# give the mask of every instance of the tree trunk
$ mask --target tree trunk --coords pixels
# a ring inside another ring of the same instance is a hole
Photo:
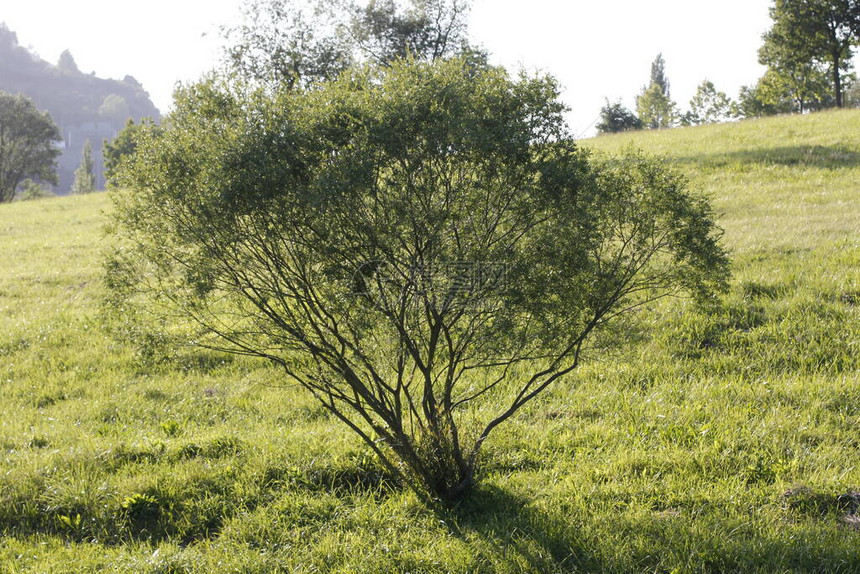
[[[436,492],[436,494],[446,506],[453,506],[468,495],[471,492],[475,485],[473,469],[469,469],[465,475],[460,477],[459,482],[452,487],[447,489],[443,492]]]
[[[840,69],[841,57],[840,53],[834,52],[833,55],[833,71],[832,69],[834,89],[835,104],[837,108],[843,108],[843,99],[841,75]]]

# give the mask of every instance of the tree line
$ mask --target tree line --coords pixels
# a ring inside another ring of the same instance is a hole
[[[860,3],[855,0],[774,0],[769,12],[774,24],[763,36],[763,43],[758,54],[760,63],[768,68],[755,85],[742,87],[736,101],[717,89],[707,78],[699,85],[687,111],[682,113],[671,96],[662,53],[652,63],[650,80],[637,97],[635,113],[618,102],[607,102],[601,110],[598,133],[610,133],[641,129],[657,129],[682,125],[698,125],[719,122],[734,118],[745,118],[790,113],[801,113],[834,107],[838,108],[860,105],[860,96],[852,69],[854,50],[860,41]]]

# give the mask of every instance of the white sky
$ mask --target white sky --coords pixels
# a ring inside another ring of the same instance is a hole
[[[734,98],[741,85],[754,83],[764,70],[756,61],[762,34],[770,25],[768,0],[474,0],[470,28],[474,40],[490,51],[492,61],[514,70],[521,66],[554,74],[565,88],[564,99],[572,108],[569,120],[574,133],[587,134],[605,99],[620,100],[633,109],[635,96],[649,79],[650,63],[662,51],[674,99],[685,109],[699,83],[706,78]],[[113,0],[0,0],[0,17],[18,36],[19,42],[54,64],[63,50],[69,48],[81,70],[112,79],[130,75],[141,81],[161,111],[168,111],[175,82],[193,80],[219,62],[221,41],[220,26],[236,24],[241,0],[152,0],[132,3]]]

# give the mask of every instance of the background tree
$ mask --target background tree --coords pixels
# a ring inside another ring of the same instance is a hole
[[[853,47],[860,39],[860,3],[856,0],[775,0],[770,12],[774,25],[764,36],[764,44],[760,53],[760,59],[778,74],[785,77],[795,91],[806,90],[817,83],[818,70],[825,66],[829,68],[831,93],[835,107],[843,107],[844,80],[852,65]]]
[[[125,98],[116,94],[108,94],[104,99],[98,111],[98,115],[102,118],[111,122],[115,125],[117,129],[125,124],[131,117],[130,106]]]
[[[616,133],[626,131],[642,129],[643,125],[641,120],[631,111],[626,108],[619,102],[611,103],[607,100],[605,105],[601,109],[600,116],[600,120],[596,127],[599,133]]]
[[[470,4],[465,0],[412,0],[405,7],[394,0],[373,0],[365,7],[354,5],[350,30],[359,50],[375,63],[385,65],[402,58],[411,57],[417,60],[429,61],[458,54],[468,49],[467,30],[467,20]]]
[[[88,139],[84,145],[82,153],[82,158],[78,168],[76,170],[71,192],[74,194],[81,194],[90,193],[96,190],[96,186],[95,175],[93,171],[92,144]]]
[[[20,184],[18,193],[16,196],[16,200],[28,201],[48,197],[54,196],[50,189],[48,189],[43,185],[30,179],[26,179]]]
[[[399,62],[384,70],[356,72],[313,90],[253,96],[213,80],[180,91],[164,131],[146,130],[131,161],[120,167],[120,183],[128,192],[116,194],[116,251],[107,268],[116,309],[124,315],[134,300],[159,301],[202,328],[190,336],[200,345],[268,359],[364,440],[385,466],[417,489],[450,502],[464,496],[475,484],[480,449],[492,431],[580,364],[596,333],[604,332],[631,309],[664,294],[686,289],[705,299],[726,284],[727,264],[707,202],[686,190],[683,179],[659,163],[636,155],[599,160],[578,148],[565,126],[557,84],[549,78],[510,80],[501,69],[476,70],[457,59],[431,64]]]
[[[665,74],[665,63],[662,54],[658,54],[651,67],[650,83],[643,88],[636,101],[637,115],[645,127],[651,129],[658,129],[670,127],[674,124],[677,118],[677,106],[671,98],[669,82]]]
[[[419,60],[429,60],[459,54],[466,55],[482,64],[487,60],[484,53],[468,44],[466,31],[469,2],[465,0],[409,0],[403,3],[392,0],[372,0],[365,4],[341,0],[248,0],[244,9],[244,23],[226,30],[228,64],[243,77],[272,86],[306,87],[334,78],[351,65],[364,61],[383,66],[407,56]]]
[[[226,51],[227,61],[241,76],[270,85],[285,85],[291,88],[303,87],[334,78],[353,62],[352,47],[343,30],[342,17],[344,5],[336,0],[316,0],[312,2],[301,0],[246,0],[243,9],[243,22],[237,26],[226,30],[225,35],[229,45]]]
[[[58,60],[57,67],[62,71],[74,74],[80,73],[79,69],[73,56],[67,48],[60,55]]]
[[[782,113],[788,112],[801,113],[823,109],[834,105],[826,71],[817,65],[801,64],[794,68],[769,68],[758,82],[756,89],[761,100],[766,104]]]
[[[717,91],[713,83],[706,79],[699,85],[695,94],[690,102],[690,111],[683,117],[683,122],[688,125],[699,125],[723,122],[731,118],[734,107],[732,100],[723,92]]]
[[[60,150],[54,143],[62,140],[59,130],[48,114],[38,111],[31,100],[21,95],[14,96],[0,91],[0,202],[8,202],[13,200],[18,187],[27,177],[49,183],[57,183],[56,163]]]
[[[775,21],[774,25],[764,36],[764,42],[759,51],[759,62],[768,68],[766,73],[759,82],[757,88],[760,100],[778,109],[784,109],[783,101],[792,101],[791,109],[786,111],[803,112],[823,107],[833,98],[828,96],[832,91],[826,67],[817,55],[817,48],[803,30],[807,23],[800,25],[793,21],[800,15],[790,16],[795,12],[801,12],[797,4],[791,0],[787,2],[780,0],[771,9],[771,15]]]
[[[769,116],[785,113],[791,113],[794,109],[793,103],[784,94],[780,94],[779,100],[775,101],[763,90],[762,79],[753,86],[741,86],[735,108],[736,115],[741,118],[751,118]]]
[[[125,126],[112,141],[104,141],[103,152],[105,171],[105,180],[112,185],[121,162],[133,155],[137,148],[137,140],[146,130],[157,133],[160,128],[150,119],[145,119],[137,125],[133,119],[128,119]]]
[[[848,107],[856,108],[860,107],[860,82],[856,81],[853,81],[850,88],[846,91],[845,98],[845,106]]]

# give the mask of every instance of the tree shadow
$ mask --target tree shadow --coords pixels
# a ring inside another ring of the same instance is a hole
[[[705,166],[711,168],[722,168],[740,165],[778,166],[802,166],[833,170],[851,168],[860,166],[860,152],[834,146],[815,146],[787,146],[691,156],[685,156],[677,158],[679,163]]]
[[[710,572],[779,571],[808,572],[857,572],[860,567],[860,554],[835,531],[859,529],[860,493],[850,493],[849,510],[840,507],[840,513],[815,514],[815,520],[788,512],[783,517],[787,528],[794,524],[801,526],[793,535],[782,535],[778,531],[758,530],[730,513],[708,512],[679,509],[657,509],[649,516],[626,516],[621,512],[611,518],[592,516],[569,516],[539,509],[528,500],[495,485],[484,484],[467,499],[452,509],[437,508],[436,512],[453,534],[474,548],[480,564],[488,571],[507,570],[542,572],[665,572],[683,570]],[[584,530],[576,525],[593,520],[599,520],[613,537],[630,538],[629,544],[608,552],[599,539],[601,528]],[[833,528],[841,520],[841,528]]]
[[[549,515],[532,505],[528,499],[518,496],[495,485],[483,484],[466,499],[453,508],[439,507],[435,509],[440,519],[447,524],[452,534],[473,544],[477,542],[490,569],[499,564],[527,566],[530,571],[539,572],[604,571],[604,563],[584,544],[577,544],[575,533],[571,531],[571,525]]]

